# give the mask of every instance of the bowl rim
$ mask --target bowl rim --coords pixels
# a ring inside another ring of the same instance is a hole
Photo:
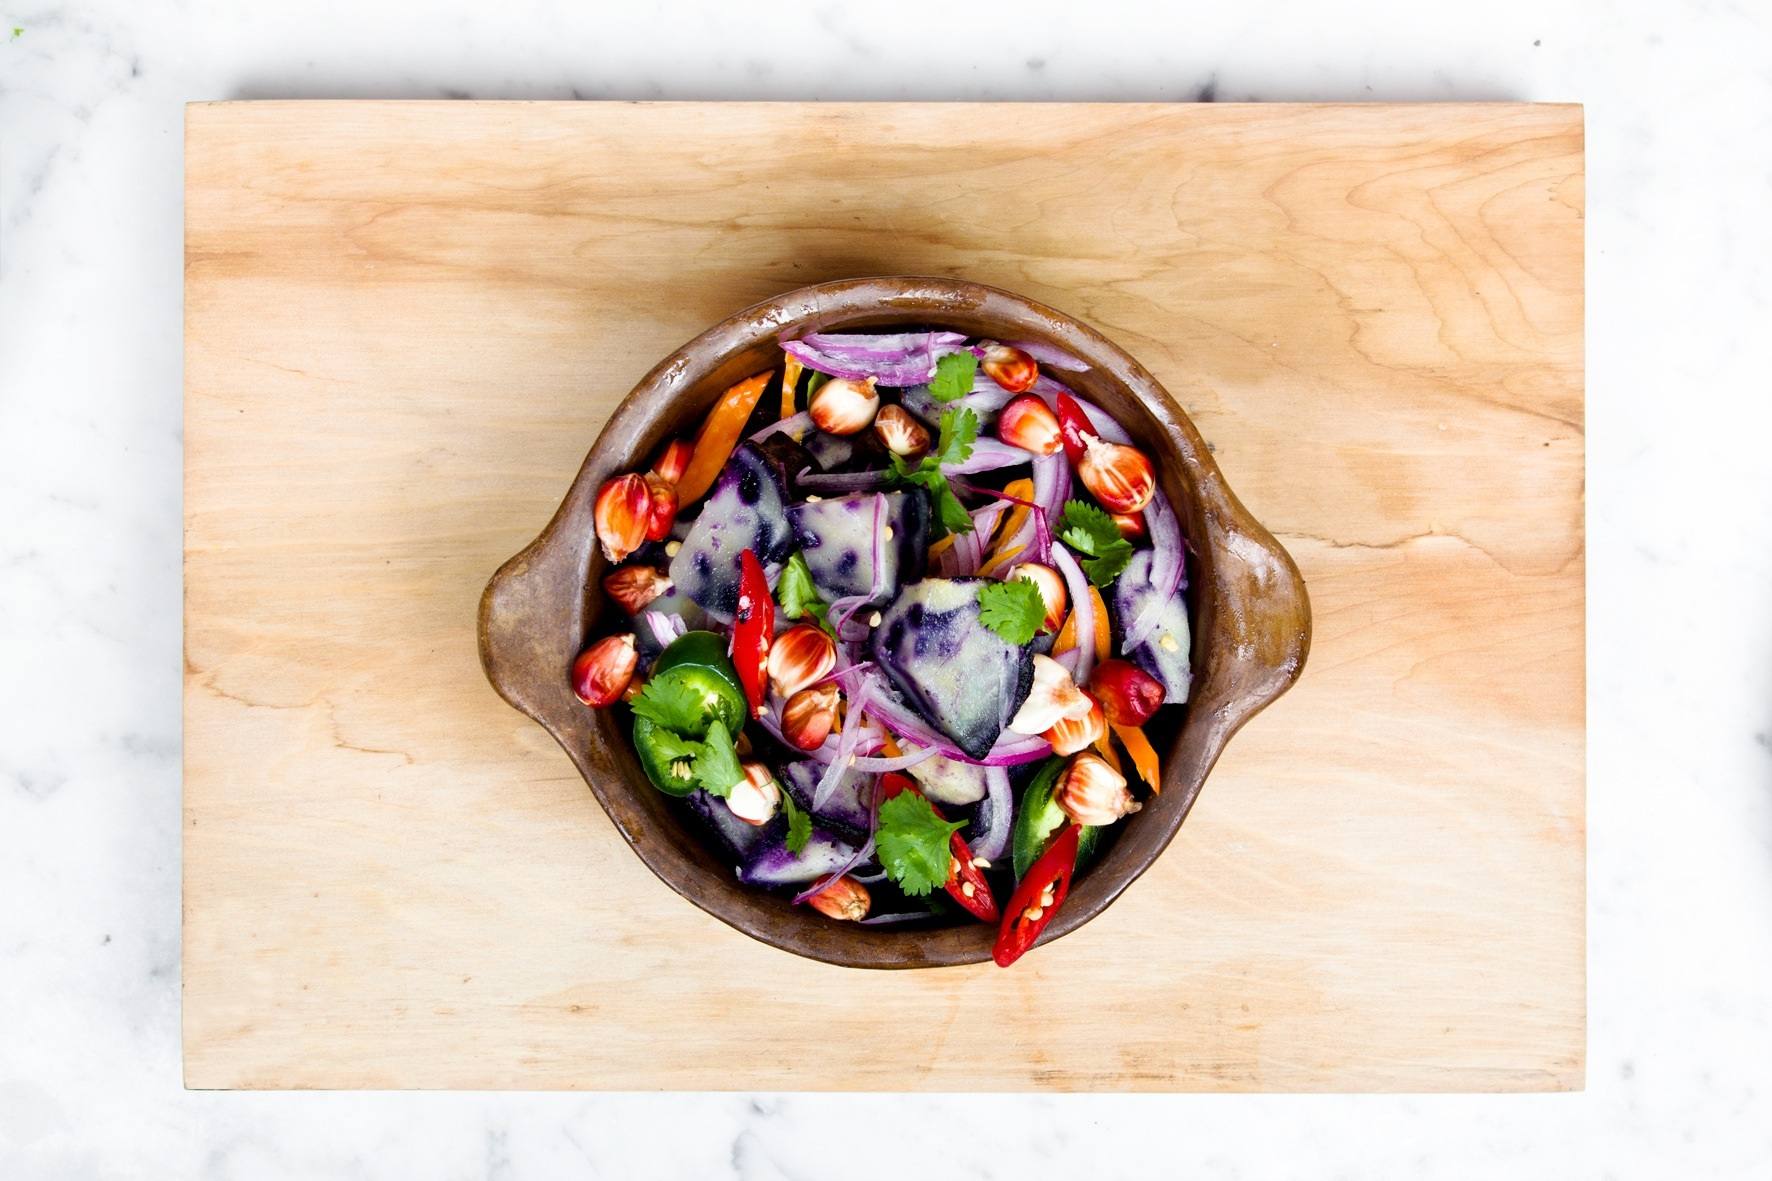
[[[607,477],[631,468],[679,425],[741,376],[747,354],[787,333],[973,318],[1013,325],[1000,339],[1038,339],[1076,355],[1147,422],[1114,415],[1159,460],[1159,475],[1179,514],[1189,517],[1190,581],[1197,566],[1207,577],[1188,594],[1196,676],[1187,712],[1163,759],[1162,825],[1146,808],[1147,836],[1106,876],[1114,851],[1080,878],[1038,944],[1059,939],[1097,917],[1154,863],[1172,841],[1231,735],[1296,682],[1308,655],[1311,629],[1307,590],[1292,557],[1234,496],[1200,434],[1167,390],[1124,349],[1083,321],[1013,292],[960,279],[912,275],[853,278],[800,287],[737,311],[680,346],[646,373],[610,414],[545,529],[494,573],[479,602],[477,637],[482,666],[496,693],[559,741],[632,851],[672,890],[728,926],[781,950],[842,966],[873,968],[949,967],[989,960],[992,930],[981,924],[903,932],[818,920],[777,896],[709,871],[711,853],[698,859],[683,838],[700,843],[638,771],[624,734],[612,742],[610,713],[585,709],[570,692],[565,671],[596,620],[600,562],[590,513],[596,491]],[[675,834],[658,828],[661,817],[676,827]]]

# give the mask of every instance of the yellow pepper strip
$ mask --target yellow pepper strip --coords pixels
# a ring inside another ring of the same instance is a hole
[[[1124,746],[1139,776],[1149,786],[1153,793],[1161,793],[1161,778],[1158,756],[1140,727],[1112,724],[1110,728]]]
[[[946,535],[930,546],[927,556],[931,561],[953,546],[957,535],[951,533]]]
[[[884,732],[882,748],[885,756],[895,758],[901,756],[903,752],[890,732]]]
[[[785,358],[780,397],[780,419],[791,418],[796,412],[796,391],[803,369],[801,361],[795,355],[789,354]]]
[[[1100,736],[1094,741],[1094,747],[1113,768],[1116,772],[1123,774],[1123,767],[1117,751],[1113,747],[1109,732],[1105,728]]]
[[[991,577],[1021,554],[1025,547],[1019,546],[1014,546],[1005,551],[999,552],[981,566],[979,572],[980,577]]]
[[[677,486],[678,504],[686,508],[705,495],[735,449],[745,425],[773,373],[771,369],[731,386],[714,405],[696,440],[692,456]]]
[[[1075,612],[1071,611],[1067,616],[1058,633],[1051,650],[1051,655],[1055,657],[1076,647],[1076,633]]]

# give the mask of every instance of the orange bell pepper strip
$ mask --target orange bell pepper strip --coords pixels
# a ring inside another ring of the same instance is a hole
[[[1112,724],[1110,728],[1124,746],[1139,776],[1150,788],[1154,794],[1161,794],[1161,778],[1158,756],[1140,727]]]
[[[1105,658],[1111,647],[1111,626],[1103,599],[1095,586],[1089,585],[1088,592],[1094,613],[1094,637],[1098,659]],[[1058,634],[1051,653],[1055,656],[1077,647],[1076,634],[1076,613],[1074,609],[1067,617]]]
[[[677,485],[678,504],[687,507],[706,494],[738,444],[743,429],[773,373],[770,369],[731,386],[715,404],[698,434],[691,459]]]
[[[796,412],[796,396],[797,388],[803,369],[801,361],[792,354],[788,354],[785,359],[780,395],[780,407],[779,418],[784,420],[793,416]]]
[[[1097,752],[1111,765],[1115,772],[1123,774],[1122,762],[1112,743],[1110,732],[1104,728],[1103,732],[1095,741],[1093,745]]]

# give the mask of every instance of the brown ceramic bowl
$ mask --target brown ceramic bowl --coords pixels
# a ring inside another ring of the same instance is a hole
[[[604,480],[642,465],[671,437],[691,436],[720,392],[739,379],[779,363],[778,337],[810,331],[859,330],[890,325],[933,325],[988,338],[1046,341],[1087,362],[1089,371],[1061,378],[1112,414],[1152,457],[1190,543],[1188,570],[1195,678],[1190,702],[1167,732],[1152,735],[1163,759],[1164,790],[1118,828],[1104,854],[1079,880],[1041,942],[1060,937],[1094,918],[1149,867],[1174,837],[1226,742],[1243,723],[1288,688],[1300,673],[1309,644],[1309,609],[1304,585],[1291,558],[1231,493],[1198,433],[1168,394],[1141,365],[1100,333],[1057,311],[999,289],[943,278],[878,277],[805,287],[740,312],[696,337],[653,369],[615,410],[557,512],[539,537],[498,570],[482,596],[478,640],[485,671],[500,696],[548,729],[569,755],[624,838],[655,875],[686,899],[733,927],[778,948],[833,964],[873,968],[915,968],[966,964],[987,960],[996,930],[979,923],[915,931],[837,923],[781,896],[742,886],[664,795],[651,788],[635,758],[621,712],[587,710],[569,689],[567,670],[603,611],[600,581],[606,564],[594,540],[592,501]]]

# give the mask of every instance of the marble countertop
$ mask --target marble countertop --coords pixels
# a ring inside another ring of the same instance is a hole
[[[1772,362],[1772,94],[1767,17],[1749,5],[1491,3],[1457,6],[1250,3],[1197,12],[1162,3],[859,6],[691,4],[474,6],[279,0],[258,4],[0,1],[0,640],[8,675],[0,692],[0,1177],[622,1176],[812,1178],[843,1171],[884,1177],[956,1166],[981,1176],[1024,1176],[1048,1161],[1087,1166],[1087,1175],[1610,1176],[1741,1175],[1772,1161],[1772,487],[1765,458]],[[893,1099],[903,1136],[867,1143],[884,1104],[866,1096],[196,1093],[182,1090],[179,1069],[182,103],[238,97],[1246,99],[1533,99],[1587,103],[1589,249],[1590,1053],[1587,1091],[1551,1096],[973,1096]]]

